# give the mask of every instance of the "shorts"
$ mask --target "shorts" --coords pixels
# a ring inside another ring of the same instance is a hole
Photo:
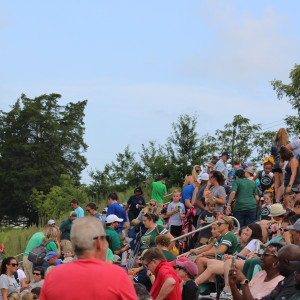
[[[175,237],[179,237],[181,235],[182,231],[182,225],[177,226],[175,225],[170,225],[170,231],[171,235],[173,235]]]

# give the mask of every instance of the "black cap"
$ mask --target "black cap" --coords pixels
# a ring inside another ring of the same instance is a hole
[[[229,152],[228,151],[224,151],[222,154],[222,156],[225,155],[229,158],[230,158]]]

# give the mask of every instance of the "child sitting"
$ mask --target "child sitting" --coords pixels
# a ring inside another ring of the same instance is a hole
[[[217,214],[215,211],[216,203],[216,199],[215,201],[214,197],[209,197],[206,202],[207,210],[202,212],[199,216],[198,224],[203,227],[212,223],[215,222],[215,221]],[[200,246],[206,244],[209,239],[212,235],[211,232],[211,228],[208,228],[201,231],[200,230],[199,240],[199,244]]]
[[[273,193],[270,191],[268,190],[263,193],[263,202],[264,202],[259,212],[258,216],[258,220],[271,220],[270,209],[271,211],[271,206],[273,203]]]

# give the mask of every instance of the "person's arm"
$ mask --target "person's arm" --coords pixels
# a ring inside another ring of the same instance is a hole
[[[224,205],[226,202],[226,196],[219,196],[221,197],[216,198],[218,197],[214,197],[215,200],[217,204],[219,204]]]
[[[194,190],[191,203],[193,206],[195,205],[196,197],[198,193],[198,185]]]
[[[213,255],[216,253],[221,254],[225,253],[228,249],[229,248],[225,245],[221,245],[217,248],[213,247],[212,249],[206,252],[201,253],[206,256]]]
[[[203,211],[205,210],[205,206],[203,204],[200,200],[196,199],[195,203],[195,207],[196,206]]]
[[[167,278],[162,286],[158,295],[156,299],[157,300],[162,300],[166,299],[168,295],[172,292],[176,284],[176,280],[174,278],[170,277],[168,278]]]
[[[166,212],[166,216],[169,217],[170,217],[174,214],[178,212],[178,207],[173,208],[175,209]]]
[[[296,176],[299,163],[297,159],[296,158],[292,158],[290,162],[291,171],[291,175],[289,183],[286,189],[286,193],[290,193]]]
[[[248,281],[247,279],[241,271],[236,268],[229,270],[229,275],[231,279],[230,278],[229,282],[234,300],[254,300],[254,299],[250,291],[249,287],[247,283],[244,282]],[[240,283],[242,288],[242,296],[240,293],[237,288],[236,282]],[[235,292],[235,296],[234,294]]]
[[[231,211],[231,204],[235,197],[236,193],[236,191],[231,191],[227,205],[227,209],[230,213]]]
[[[185,203],[185,204],[188,208],[192,208],[195,207],[191,204],[190,199],[184,199]]]
[[[7,300],[8,290],[9,289],[6,289],[2,288],[1,290],[2,298],[3,300]]]
[[[124,229],[128,227],[128,222],[123,222],[123,224],[122,228]]]
[[[58,232],[58,236],[57,239],[60,244],[61,241],[61,236],[62,232],[59,228]]]
[[[119,255],[120,255],[124,252],[128,250],[130,246],[131,245],[127,244],[119,250],[114,251],[114,254]]]
[[[149,270],[147,270],[147,275],[149,278],[151,282],[151,284],[153,284],[155,280],[155,275]]]
[[[58,259],[61,255],[61,249],[60,242],[57,241],[56,243],[57,247],[57,251],[56,251]]]

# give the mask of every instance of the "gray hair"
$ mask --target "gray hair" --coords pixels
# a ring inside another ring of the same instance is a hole
[[[72,226],[70,235],[73,248],[76,255],[81,255],[87,252],[93,251],[95,243],[94,237],[102,236],[106,234],[105,233],[103,226],[101,222],[98,218],[90,216],[91,217],[83,217],[75,220]]]

